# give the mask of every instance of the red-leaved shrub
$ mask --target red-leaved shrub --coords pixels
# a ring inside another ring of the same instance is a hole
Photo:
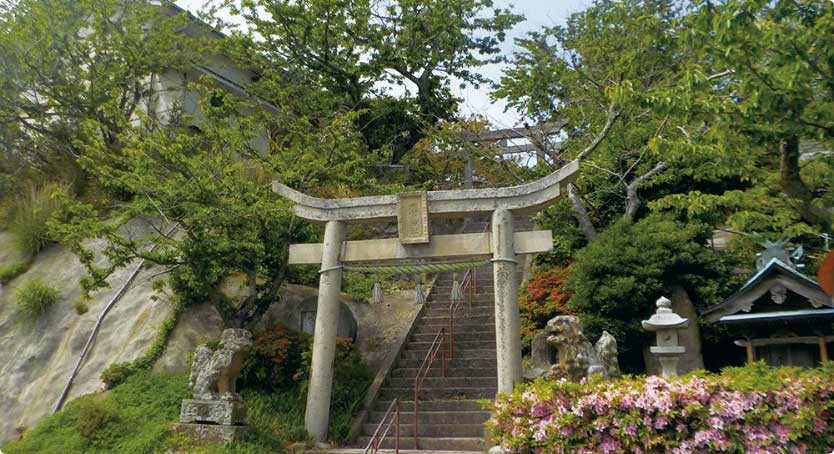
[[[568,276],[568,269],[559,267],[535,273],[524,285],[519,293],[519,301],[521,320],[522,344],[525,348],[529,346],[537,331],[543,329],[548,320],[556,316],[572,314],[566,306],[567,301],[571,295],[564,290],[564,283]]]

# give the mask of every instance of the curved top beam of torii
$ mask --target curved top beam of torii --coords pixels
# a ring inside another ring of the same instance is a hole
[[[579,162],[574,160],[551,174],[536,181],[515,186],[502,188],[431,191],[426,193],[429,216],[450,216],[471,215],[493,211],[499,208],[507,209],[516,212],[537,211],[550,204],[561,195],[563,186],[575,180],[578,175]],[[319,222],[340,221],[354,223],[387,221],[396,220],[398,213],[398,195],[371,196],[352,198],[326,199],[309,196],[293,189],[277,181],[273,181],[273,191],[296,203],[293,213],[306,220]]]

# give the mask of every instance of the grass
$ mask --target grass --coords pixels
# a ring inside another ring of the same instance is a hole
[[[171,431],[171,427],[178,419],[181,400],[190,397],[187,387],[187,375],[156,374],[149,371],[139,371],[107,393],[83,396],[68,403],[63,410],[42,420],[32,429],[24,433],[21,440],[8,443],[2,447],[3,454],[64,454],[73,453],[96,454],[153,454],[171,451],[193,454],[273,454],[286,452],[293,443],[308,441],[303,421],[306,398],[303,385],[298,384],[273,392],[250,388],[240,393],[247,404],[251,433],[246,440],[225,445],[213,445],[198,447],[193,439]],[[345,413],[347,407],[335,404],[332,409],[330,433],[345,437],[356,406],[350,406],[350,413]],[[362,401],[365,387],[340,388],[338,384],[334,390],[334,399],[341,400],[336,394],[343,393],[352,394],[350,401]]]
[[[34,279],[27,282],[19,289],[16,294],[18,315],[25,322],[33,322],[39,319],[55,304],[59,301],[60,295],[57,289],[37,279]]]
[[[0,284],[7,284],[12,280],[25,272],[30,268],[32,261],[30,260],[23,260],[15,262],[0,267]]]
[[[61,183],[47,183],[40,185],[28,182],[22,189],[20,194],[14,201],[11,210],[11,220],[9,224],[9,230],[13,236],[15,244],[21,252],[34,256],[51,243],[47,222],[54,213],[63,207],[59,194],[69,194],[69,186]]]
[[[97,454],[148,454],[164,452],[169,443],[171,422],[177,419],[181,400],[187,395],[187,378],[186,374],[168,375],[141,373],[134,376],[107,394],[90,394],[71,401],[59,412],[40,421],[32,430],[25,432],[21,440],[6,444],[1,448],[5,454],[61,454],[74,453]]]

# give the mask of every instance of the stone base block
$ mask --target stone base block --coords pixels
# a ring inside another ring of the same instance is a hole
[[[204,424],[180,423],[174,425],[173,430],[177,432],[192,436],[196,438],[203,443],[211,443],[218,444],[241,440],[245,437],[248,432],[249,428],[245,426]]]
[[[246,425],[247,421],[247,412],[245,404],[239,401],[219,400],[197,400],[187,399],[182,401],[180,420],[181,423],[203,423],[232,426],[242,425]]]

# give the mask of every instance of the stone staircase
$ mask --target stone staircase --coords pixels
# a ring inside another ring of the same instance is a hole
[[[440,355],[420,388],[417,450],[438,452],[486,452],[484,422],[491,416],[477,401],[484,398],[493,399],[497,392],[497,368],[492,265],[475,269],[477,284],[471,307],[464,301],[455,315],[453,358],[446,360],[446,378],[441,377]],[[400,399],[400,450],[415,450],[413,422],[415,377],[439,329],[444,327],[448,334],[450,297],[453,279],[453,272],[445,272],[438,275],[421,314],[415,323],[410,336],[382,386],[355,445],[364,449],[394,398]],[[485,219],[469,219],[463,229],[463,233],[477,233],[488,231],[489,221]],[[532,220],[529,215],[515,216],[515,232],[532,230]],[[381,445],[381,449],[394,449],[393,430]],[[518,277],[520,282],[523,267],[519,267]],[[463,272],[458,272],[458,278],[463,279]]]
[[[490,416],[476,400],[495,397],[497,389],[497,380],[493,293],[493,277],[491,267],[476,269],[477,291],[470,307],[464,302],[455,316],[455,340],[453,357],[446,360],[446,378],[441,377],[440,355],[420,389],[418,449],[437,451],[484,451],[484,423]],[[422,313],[416,321],[410,337],[380,391],[356,444],[365,447],[394,398],[400,399],[400,449],[414,449],[413,409],[415,377],[439,329],[445,328],[448,333],[450,296],[452,285],[452,272],[438,274]],[[394,435],[389,435],[381,447],[388,449],[394,448]]]

